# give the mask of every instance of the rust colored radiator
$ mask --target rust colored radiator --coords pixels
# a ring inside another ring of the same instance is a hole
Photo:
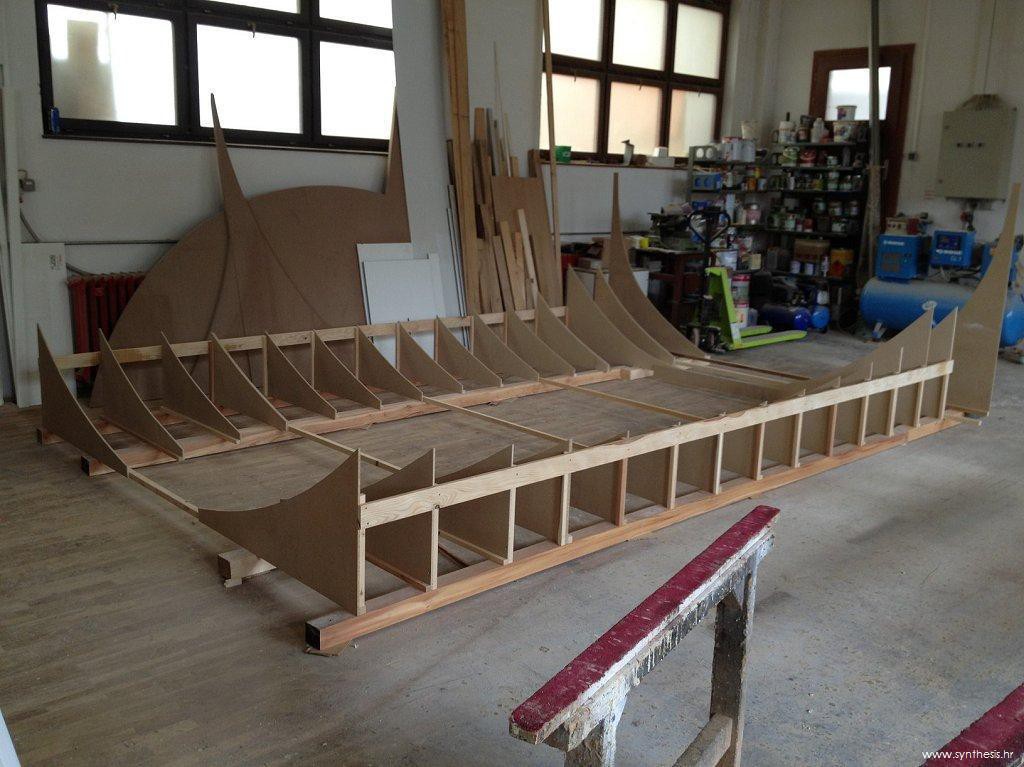
[[[72,317],[74,348],[75,353],[99,351],[99,334],[101,330],[108,337],[135,291],[145,276],[144,272],[77,275],[68,280]],[[94,372],[93,368],[84,368],[76,371],[76,378],[83,383],[91,382]]]

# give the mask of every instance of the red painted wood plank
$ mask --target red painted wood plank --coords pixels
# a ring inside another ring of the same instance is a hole
[[[1024,685],[1021,685],[941,749],[924,763],[923,767],[945,767],[955,765],[959,767],[1001,767],[1005,765],[1015,764],[1024,751]]]
[[[586,649],[514,711],[511,720],[523,732],[537,733],[601,679],[694,593],[702,587],[720,568],[772,522],[780,510],[767,506],[759,506],[731,527],[708,547]]]

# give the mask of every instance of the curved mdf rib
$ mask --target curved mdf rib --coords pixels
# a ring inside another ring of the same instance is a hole
[[[463,385],[432,358],[400,323],[396,323],[396,340],[395,351],[397,367],[400,373],[415,382],[432,386],[441,390],[460,393],[464,391]]]
[[[269,506],[250,510],[222,510],[198,509],[199,520],[260,558],[266,560],[316,591],[333,600],[346,610],[357,615],[365,611],[364,565],[365,533],[359,527],[360,452],[358,450],[322,480],[298,495]]]
[[[562,375],[572,375],[575,371],[571,365],[540,339],[514,311],[507,311],[505,317],[506,343],[511,350],[525,361],[533,368],[545,376]]]
[[[953,351],[954,367],[949,381],[948,400],[953,407],[978,415],[986,415],[990,410],[1012,255],[1020,193],[1020,183],[1013,185],[1007,204],[1004,225],[987,271],[960,313],[959,328],[956,332]]]
[[[455,377],[489,387],[502,387],[502,378],[489,368],[470,352],[456,337],[439,317],[435,321],[435,359],[444,369]]]
[[[306,380],[271,337],[268,332],[264,337],[264,351],[266,358],[267,391],[271,396],[333,420],[338,415],[334,406],[316,391]]]
[[[183,459],[184,449],[158,420],[136,391],[110,346],[102,330],[99,335],[100,345],[100,362],[99,369],[105,378],[106,386],[101,407],[104,418],[121,429],[163,452],[178,459]]]
[[[59,436],[80,450],[86,455],[98,460],[110,468],[125,476],[129,476],[129,468],[97,429],[65,382],[50,350],[41,329],[37,327],[38,363],[41,393],[41,428]]]
[[[658,310],[643,292],[637,283],[624,246],[619,204],[618,173],[613,175],[612,227],[602,260],[609,272],[609,285],[623,306],[638,324],[659,344],[673,354],[694,359],[707,359],[708,355],[679,332]]]
[[[538,380],[540,376],[537,371],[508,347],[487,325],[478,315],[473,315],[471,322],[471,339],[472,353],[490,369],[503,377],[515,377],[526,380]]]
[[[163,384],[163,408],[184,418],[231,442],[240,443],[240,432],[206,395],[189,373],[175,353],[166,336],[161,333]]]
[[[656,359],[660,360],[664,363],[670,365],[674,362],[675,357],[648,333],[641,326],[626,309],[603,277],[597,273],[594,282],[594,300],[599,308],[632,343]]]
[[[234,410],[283,431],[287,428],[287,420],[243,372],[216,335],[212,335],[209,344],[209,362],[212,367],[210,399],[217,405]]]
[[[366,533],[366,557],[368,561],[425,590],[437,588],[438,509],[371,528]],[[435,474],[435,450],[431,449],[422,456],[393,474],[365,488],[363,492],[367,502],[433,486]]]
[[[600,309],[588,293],[580,278],[570,269],[567,273],[567,310],[566,319],[569,330],[610,364],[652,369],[661,361],[633,344]]]
[[[422,392],[393,366],[388,361],[361,329],[356,328],[356,373],[360,381],[366,385],[392,392],[410,399],[421,401],[423,397]]]
[[[313,348],[312,385],[316,390],[349,400],[378,410],[382,408],[382,401],[366,387],[358,378],[331,350],[318,334],[314,332]]]
[[[439,527],[445,537],[462,546],[500,564],[507,564],[512,561],[514,537],[514,510],[515,490],[508,490],[442,508],[440,512]],[[514,459],[514,447],[510,445],[487,458],[438,479],[438,484],[471,477],[511,467]]]
[[[575,335],[569,329],[553,312],[543,297],[538,296],[535,313],[535,330],[537,337],[577,370],[588,370],[609,371],[610,365]]]

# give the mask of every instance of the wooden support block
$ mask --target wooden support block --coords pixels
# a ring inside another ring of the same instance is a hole
[[[429,355],[400,323],[396,323],[396,361],[399,372],[413,382],[429,385],[442,390],[461,393],[464,389],[457,379],[450,374]]]
[[[715,435],[707,438],[681,443],[678,447],[678,468],[677,475],[678,481],[694,486],[701,490],[714,494],[720,492],[723,451],[723,442],[722,435]]]
[[[640,497],[667,508],[672,508],[675,504],[678,464],[678,446],[674,445],[667,448],[643,454],[629,459],[627,474],[627,489],[629,493]]]
[[[305,379],[274,341],[269,334],[265,334],[265,373],[264,380],[267,393],[271,396],[328,418],[337,418],[337,412],[333,405],[317,392]]]
[[[499,564],[506,564],[512,561],[514,538],[514,513],[516,488],[476,499],[443,507],[440,512],[439,529],[444,537]],[[514,449],[511,445],[484,459],[438,479],[439,483],[476,476],[500,469],[510,468],[513,464]]]
[[[506,332],[505,341],[509,348],[543,376],[572,375],[576,370],[538,337],[515,312],[506,312],[505,328]]]
[[[435,322],[435,359],[446,371],[459,379],[468,380],[484,386],[495,387],[502,387],[502,379],[469,351],[455,336],[452,331],[438,318]]]
[[[577,370],[597,370],[606,371],[610,369],[610,365],[582,341],[560,320],[555,316],[542,295],[537,300],[537,305],[534,326],[537,336],[563,359]]]
[[[572,542],[568,522],[568,510],[570,503],[571,475],[567,474],[532,484],[521,486],[516,489],[515,508],[515,524],[536,533],[561,546]],[[569,452],[572,448],[571,443],[568,448],[556,447],[540,452],[519,463],[524,464]]]
[[[367,530],[365,550],[367,560],[407,582],[425,590],[431,590],[437,587],[438,513],[436,509],[432,512],[403,519]],[[363,489],[366,502],[428,487],[434,485],[435,463],[435,450],[431,450],[393,474]]]
[[[282,431],[287,428],[287,420],[243,372],[222,343],[215,335],[211,334],[209,345],[209,363],[211,371],[210,399],[219,406],[237,411]]]
[[[360,328],[356,328],[356,373],[363,384],[395,393],[412,400],[422,400],[422,392],[409,380],[391,365]]]
[[[163,408],[225,439],[236,443],[240,442],[240,432],[206,395],[185,368],[183,364],[174,352],[166,336],[161,332],[162,350],[161,364],[163,379]]]
[[[274,565],[243,549],[236,549],[218,555],[218,569],[221,576],[224,580],[224,586],[228,588],[238,586],[245,580],[276,569]]]
[[[316,389],[378,410],[382,408],[381,400],[359,381],[358,377],[332,352],[317,332],[313,334],[313,359],[311,385]]]
[[[723,435],[724,439],[722,458],[722,468],[755,480],[760,479],[764,444],[764,424],[757,425],[727,432]]]
[[[514,377],[526,380],[539,380],[539,373],[510,349],[478,315],[474,315],[471,327],[471,345],[473,355],[491,370],[503,377]]]

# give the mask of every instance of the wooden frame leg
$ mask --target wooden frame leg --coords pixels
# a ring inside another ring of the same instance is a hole
[[[566,767],[614,767],[615,761],[617,728],[628,696],[624,693],[614,701],[608,714],[577,746],[566,752],[564,763]]]
[[[731,744],[725,755],[718,763],[717,767],[740,767],[744,718],[744,677],[747,654],[747,638],[751,632],[755,597],[755,572],[749,572],[745,579],[742,605],[734,591],[729,594],[718,604],[715,631],[715,644],[712,675],[712,693],[710,711],[711,717],[723,715],[732,719],[732,731]]]

